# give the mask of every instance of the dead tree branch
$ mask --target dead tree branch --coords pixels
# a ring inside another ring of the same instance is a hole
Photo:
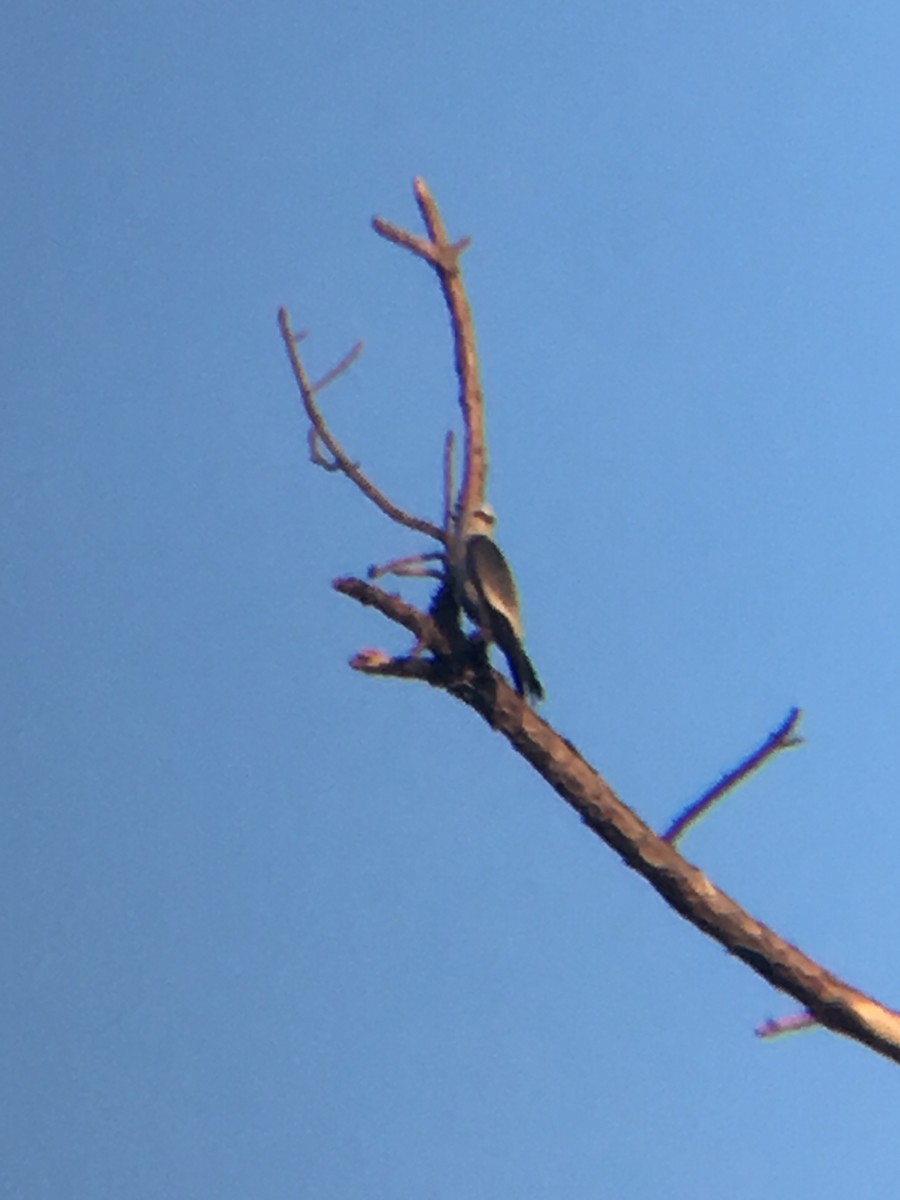
[[[476,711],[577,812],[585,824],[677,912],[779,990],[797,999],[805,1013],[760,1027],[763,1037],[817,1021],[900,1064],[900,1014],[847,984],[749,914],[679,853],[673,842],[711,805],[780,750],[796,743],[797,710],[749,757],[683,812],[662,838],[626,806],[576,748],[542,719],[490,666],[480,637],[466,639],[459,630],[458,610],[446,578],[425,613],[402,599],[358,578],[335,579],[333,588],[405,628],[416,640],[411,652],[399,657],[374,648],[358,652],[350,665],[362,673],[421,681],[446,691]],[[419,256],[435,270],[449,311],[465,436],[463,476],[454,516],[483,503],[487,469],[484,416],[472,317],[458,262],[469,241],[450,243],[436,204],[423,180],[414,181],[415,196],[429,236],[422,239],[377,217],[373,223],[378,234]],[[315,391],[304,370],[286,310],[279,310],[279,325],[314,436],[331,457],[325,463],[343,473],[391,519],[451,547],[454,512],[449,498],[452,488],[452,440],[444,444],[444,529],[405,512],[389,501],[348,457],[329,430],[315,403]],[[352,361],[353,352],[321,381],[329,383]]]
[[[387,563],[370,566],[367,573],[368,580],[373,580],[391,574],[401,577],[426,577],[442,579],[444,575],[444,570],[426,566],[429,561],[444,561],[444,555],[438,551],[428,553],[411,555],[391,560]]]
[[[608,784],[569,741],[560,735],[511,689],[500,674],[464,664],[448,673],[445,662],[439,666],[413,660],[388,660],[376,666],[356,659],[351,665],[368,673],[420,680],[443,688],[473,709],[514,748],[581,817],[585,824],[653,887],[676,912],[719,943],[777,989],[791,995],[823,1026],[853,1039],[900,1064],[900,1014],[839,979],[751,915],[680,854],[671,843],[658,835],[618,798]],[[343,580],[340,591],[359,599]],[[379,604],[380,611],[389,616],[386,606]]]
[[[378,234],[394,244],[407,249],[430,265],[437,275],[449,314],[453,340],[455,365],[459,386],[459,401],[464,427],[464,467],[458,502],[459,513],[476,507],[484,501],[488,464],[487,460],[484,407],[473,318],[461,272],[460,257],[470,243],[469,237],[450,244],[440,211],[424,180],[418,177],[414,182],[414,194],[428,234],[428,239],[419,237],[379,217],[373,219],[373,227]]]
[[[297,343],[302,335],[295,334],[291,327],[289,314],[284,306],[278,311],[278,323],[304,408],[312,426],[310,443],[312,461],[328,470],[342,472],[386,515],[397,523],[424,534],[440,542],[444,542],[444,533],[437,526],[398,507],[370,481],[358,465],[352,462],[330,430],[315,401],[316,387],[311,383],[299,354]],[[361,344],[352,349],[337,366],[326,374],[320,387],[329,384],[359,356]],[[319,442],[326,447],[331,459],[326,461],[317,448]]]
[[[816,1028],[819,1024],[810,1013],[805,1011],[780,1018],[767,1020],[754,1031],[760,1039],[770,1039],[788,1034]]]
[[[699,798],[682,810],[662,836],[664,841],[675,844],[686,831],[711,809],[713,805],[764,765],[771,758],[780,751],[800,745],[804,739],[794,733],[802,715],[802,711],[797,707],[793,707],[779,727],[771,733],[761,745],[732,770],[728,772]]]

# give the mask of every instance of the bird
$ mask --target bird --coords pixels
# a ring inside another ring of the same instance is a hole
[[[497,517],[489,504],[483,503],[464,514],[458,525],[451,555],[451,576],[456,600],[482,632],[487,642],[494,641],[505,655],[516,690],[520,696],[541,700],[544,695],[543,687],[524,648],[524,635],[516,584],[511,569],[492,536]]]

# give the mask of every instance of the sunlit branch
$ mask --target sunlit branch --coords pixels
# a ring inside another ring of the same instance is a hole
[[[429,264],[437,274],[450,318],[454,350],[454,358],[459,387],[459,402],[464,426],[463,473],[458,504],[459,512],[476,507],[483,501],[486,487],[487,467],[483,394],[480,379],[473,317],[461,273],[460,256],[470,243],[468,237],[454,243],[449,241],[440,211],[424,180],[416,177],[413,184],[416,201],[428,234],[428,239],[421,238],[379,217],[374,218],[373,226],[377,233],[392,243],[406,248]]]

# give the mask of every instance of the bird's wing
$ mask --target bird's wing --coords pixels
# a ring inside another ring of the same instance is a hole
[[[509,623],[517,638],[522,639],[522,627],[516,585],[510,569],[502,553],[492,539],[483,535],[473,535],[466,540],[466,577],[473,585],[485,604],[502,614]]]

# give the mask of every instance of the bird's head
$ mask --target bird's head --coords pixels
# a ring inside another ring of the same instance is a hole
[[[490,503],[484,502],[469,513],[466,523],[466,535],[478,534],[492,536],[497,523],[497,516]]]

